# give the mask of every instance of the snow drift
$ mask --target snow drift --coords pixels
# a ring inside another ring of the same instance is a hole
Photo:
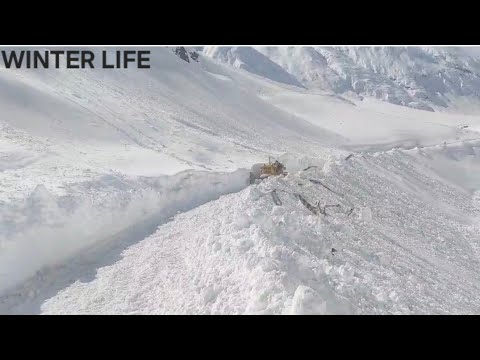
[[[0,293],[25,280],[36,272],[44,268],[61,264],[80,251],[107,241],[115,242],[115,236],[135,224],[149,219],[158,224],[179,212],[188,210],[225,194],[238,191],[248,185],[248,173],[245,169],[231,173],[216,173],[185,171],[173,176],[153,178],[127,178],[119,176],[105,176],[92,182],[77,184],[70,195],[56,196],[52,194],[42,185],[37,186],[30,196],[24,200],[6,205],[0,207]]]

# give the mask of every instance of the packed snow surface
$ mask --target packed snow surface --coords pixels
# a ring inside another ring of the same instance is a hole
[[[424,104],[436,109],[443,106],[437,100],[445,100],[446,111],[424,111],[408,103],[396,104],[365,92],[353,93],[325,87],[310,89],[305,66],[297,66],[307,49],[203,49],[198,62],[185,62],[169,48],[152,49],[152,68],[119,70],[0,70],[0,313],[81,314],[403,314],[480,313],[480,284],[478,274],[480,255],[480,117],[458,113],[458,107],[444,97],[462,95],[471,114],[474,80],[469,80],[463,94],[453,92],[451,82],[443,81],[449,88]],[[341,56],[357,59],[348,76],[359,76],[358,66],[376,69],[378,82],[397,68],[397,76],[411,77],[414,70],[394,62],[391,68],[379,66],[397,56],[410,66],[420,56],[424,68],[450,75],[446,65],[465,60],[465,69],[474,69],[476,62],[458,52],[422,49],[403,52],[345,49],[328,57],[325,50],[315,49],[331,62]],[[248,170],[252,164],[268,161],[268,155],[280,160],[290,173],[249,186]]]

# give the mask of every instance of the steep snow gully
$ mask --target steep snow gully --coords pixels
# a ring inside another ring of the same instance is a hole
[[[103,234],[115,241],[90,249],[60,266],[43,271],[1,300],[0,313],[158,314],[179,313],[222,314],[380,314],[475,313],[480,312],[480,281],[476,270],[480,264],[480,208],[479,195],[480,143],[471,141],[458,144],[371,153],[355,153],[347,161],[343,155],[319,162],[313,160],[296,161],[290,157],[282,158],[294,171],[285,177],[271,178],[259,184],[246,187],[246,171],[223,175],[190,173],[145,183],[154,189],[168,181],[182,189],[182,195],[169,195],[170,199],[180,200],[180,206],[173,206],[169,200],[161,200],[158,194],[147,205],[125,206],[123,226],[117,234]],[[62,236],[51,229],[56,225],[26,220],[21,225],[40,234]],[[127,180],[111,179],[101,186],[126,187]],[[55,202],[38,190],[29,201]],[[141,203],[152,195],[145,196],[141,188],[139,196],[131,196]],[[93,206],[92,220],[105,213]],[[101,217],[93,223],[101,228],[103,222],[112,220]],[[122,214],[110,209],[107,214],[116,218]],[[70,223],[77,224],[74,210]],[[83,219],[85,225],[91,221]]]

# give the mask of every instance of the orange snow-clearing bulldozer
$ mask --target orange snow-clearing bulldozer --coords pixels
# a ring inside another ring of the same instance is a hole
[[[268,164],[256,164],[252,166],[250,174],[250,184],[254,183],[256,179],[262,180],[268,177],[278,175],[285,175],[287,174],[285,166],[277,160],[272,163],[270,156]]]

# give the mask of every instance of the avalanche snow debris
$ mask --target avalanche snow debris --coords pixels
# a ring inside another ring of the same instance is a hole
[[[478,223],[472,223],[470,215],[480,216],[478,205],[472,202],[471,194],[445,181],[433,172],[425,173],[425,156],[404,151],[395,151],[356,159],[356,168],[335,162],[326,176],[317,170],[315,176],[325,176],[328,182],[341,190],[352,203],[359,204],[361,217],[349,217],[341,212],[334,212],[328,217],[313,216],[311,211],[298,206],[298,199],[290,195],[282,198],[282,206],[276,206],[266,195],[273,188],[316,200],[321,198],[330,203],[339,197],[312,185],[298,187],[296,174],[281,179],[274,177],[178,215],[172,221],[162,224],[155,233],[125,249],[121,259],[107,267],[99,268],[95,278],[86,283],[74,282],[63,288],[58,294],[48,297],[41,306],[41,313],[104,313],[295,314],[384,314],[477,313],[480,308],[480,283],[476,275],[480,261]],[[391,174],[399,174],[406,186],[399,187],[397,178]],[[423,188],[424,198],[418,197],[417,188]]]
[[[106,242],[114,242],[116,237],[140,221],[150,219],[158,224],[180,211],[185,211],[216,198],[224,194],[238,191],[247,186],[247,170],[241,170],[231,173],[215,173],[186,171],[170,177],[144,178],[128,178],[117,176],[105,176],[97,181],[75,184],[72,188],[78,195],[54,196],[42,185],[38,185],[29,197],[24,200],[0,206],[0,275],[0,294],[32,276],[38,270],[59,265],[79,252]]]

